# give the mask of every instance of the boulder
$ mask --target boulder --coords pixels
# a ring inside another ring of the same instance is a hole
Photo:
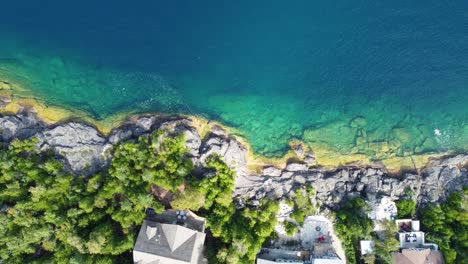
[[[298,175],[294,177],[294,181],[298,184],[305,184],[306,182],[305,178],[303,176],[299,175]]]

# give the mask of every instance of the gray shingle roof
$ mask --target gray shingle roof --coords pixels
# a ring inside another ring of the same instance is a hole
[[[160,264],[185,263],[197,263],[202,255],[203,245],[206,234],[195,231],[183,226],[172,224],[157,223],[152,221],[144,220],[139,233],[134,249],[134,259],[135,263],[156,263]],[[139,252],[145,253],[147,254],[139,254]],[[140,260],[143,262],[138,262]]]

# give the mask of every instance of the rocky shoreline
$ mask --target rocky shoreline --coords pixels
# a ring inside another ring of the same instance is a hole
[[[348,196],[360,196],[371,204],[386,196],[394,200],[402,198],[411,198],[417,201],[419,206],[429,203],[436,203],[444,200],[449,192],[462,190],[464,186],[468,186],[468,154],[461,154],[440,159],[432,159],[427,166],[416,172],[396,176],[389,173],[382,167],[347,166],[338,168],[322,168],[315,166],[315,158],[311,150],[305,150],[300,146],[296,146],[295,151],[303,160],[289,163],[283,168],[265,166],[259,174],[247,170],[247,148],[234,137],[230,136],[224,129],[216,125],[211,126],[209,131],[202,138],[191,119],[179,116],[145,115],[129,119],[120,126],[114,129],[106,136],[90,125],[76,122],[69,122],[50,125],[38,119],[34,113],[25,111],[14,115],[0,115],[0,142],[8,142],[16,138],[23,139],[34,137],[38,138],[38,145],[42,150],[54,149],[68,170],[76,174],[90,174],[108,165],[111,157],[110,148],[119,142],[136,138],[142,135],[161,129],[170,135],[185,133],[185,142],[192,160],[196,166],[202,164],[210,154],[219,154],[229,166],[237,171],[237,175],[234,196],[239,207],[249,204],[254,206],[265,197],[277,199],[288,197],[294,190],[303,185],[312,185],[317,192],[316,201],[325,210],[334,209],[341,200]]]

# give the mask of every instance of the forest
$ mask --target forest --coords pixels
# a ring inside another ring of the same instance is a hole
[[[112,160],[107,168],[88,176],[78,176],[67,172],[53,150],[42,152],[37,149],[35,139],[22,141],[16,140],[0,148],[0,258],[5,263],[132,263],[131,251],[147,208],[154,208],[157,213],[169,208],[189,209],[206,218],[210,238],[208,242],[213,244],[207,253],[210,263],[241,263],[252,262],[265,239],[270,236],[276,223],[277,202],[266,200],[254,210],[250,208],[236,209],[231,195],[234,187],[234,172],[216,156],[210,157],[204,169],[206,176],[197,175],[185,149],[183,136],[167,137],[160,130],[150,135],[142,136],[137,140],[122,143],[114,147]],[[171,192],[173,199],[168,203],[160,199],[153,191],[158,188]]]

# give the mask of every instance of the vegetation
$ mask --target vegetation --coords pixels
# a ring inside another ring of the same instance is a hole
[[[68,174],[52,152],[39,152],[35,145],[36,140],[17,141],[0,148],[0,258],[6,263],[131,263],[132,259],[129,253],[132,248],[146,209],[151,207],[160,212],[169,206],[180,209],[190,209],[207,218],[207,226],[214,238],[210,241],[215,245],[209,248],[210,263],[243,263],[252,262],[265,239],[271,235],[274,229],[278,207],[276,202],[266,200],[256,208],[236,209],[231,198],[234,185],[234,174],[220,158],[214,156],[207,160],[206,169],[211,172],[199,181],[193,174],[193,166],[186,154],[183,137],[165,137],[161,131],[148,136],[142,136],[135,142],[126,142],[115,147],[111,164],[107,169],[87,177]],[[156,188],[172,194],[173,199],[168,201],[157,193]]]
[[[367,215],[366,211],[369,207],[362,198],[352,198],[347,200],[336,213],[336,221],[335,228],[337,235],[341,240],[343,245],[348,263],[357,263],[356,255],[358,254],[359,241],[362,239],[367,239],[371,237],[371,233],[373,226],[373,222]]]
[[[270,200],[264,200],[257,208],[236,210],[232,200],[232,193],[234,186],[234,174],[220,158],[215,156],[208,160],[206,167],[215,171],[215,173],[209,177],[203,179],[200,183],[200,189],[204,192],[206,196],[204,209],[206,210],[205,215],[209,229],[214,237],[220,239],[208,247],[208,251],[209,263],[253,263],[256,255],[258,251],[267,238],[271,236],[277,221],[276,217],[279,207],[278,203]]]
[[[301,225],[303,225],[304,220],[307,215],[311,215],[315,213],[315,208],[312,202],[311,198],[314,194],[314,190],[313,190],[312,186],[308,185],[305,189],[299,188],[294,192],[294,197],[292,201],[293,206],[293,212],[290,217],[295,220]]]
[[[170,203],[171,207],[179,209],[184,210],[198,211],[204,205],[205,201],[205,196],[203,192],[198,188],[188,185],[183,192],[179,192],[175,193],[173,200]]]
[[[399,219],[406,218],[413,218],[411,217],[415,214],[416,208],[416,204],[413,200],[409,199],[403,199],[396,202],[396,204],[398,213],[398,217]]]
[[[288,236],[292,236],[298,232],[298,226],[294,223],[288,221],[284,221],[283,223],[286,233]]]
[[[384,263],[388,264],[392,263],[392,259],[391,252],[398,250],[399,246],[399,241],[395,238],[398,231],[396,224],[392,220],[386,219],[380,222],[381,231],[378,237],[374,239],[375,245],[374,252],[375,250],[376,259],[378,263]]]
[[[364,264],[374,264],[376,262],[376,258],[374,254],[365,254],[367,255],[363,255],[362,254],[361,259]]]
[[[468,189],[465,189],[463,193],[451,193],[446,201],[439,205],[431,205],[422,209],[419,213],[423,229],[426,231],[426,239],[438,245],[440,250],[443,252],[446,263],[465,263],[468,258],[468,213],[467,209],[468,203]]]

